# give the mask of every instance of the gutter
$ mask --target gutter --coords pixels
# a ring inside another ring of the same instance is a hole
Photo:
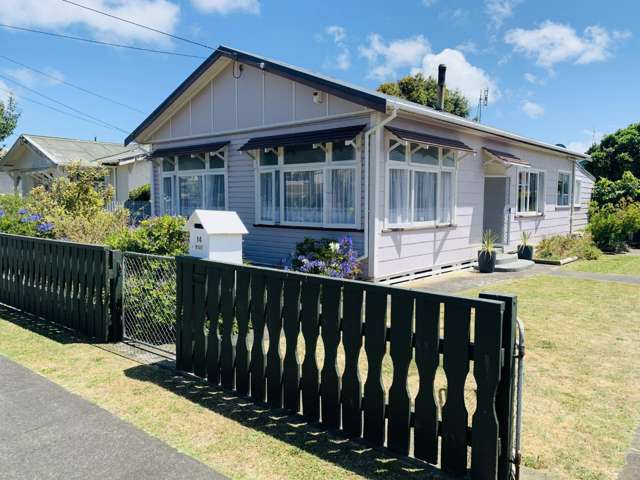
[[[369,211],[370,169],[370,155],[371,151],[370,144],[371,135],[378,132],[386,125],[397,117],[398,113],[398,108],[394,107],[391,113],[388,117],[374,125],[364,133],[365,163],[364,167],[365,177],[365,181],[364,216],[365,221],[364,230],[364,251],[362,256],[357,259],[360,261],[369,258],[369,236],[370,224]],[[374,179],[374,189],[377,183],[376,180],[377,176]],[[371,270],[371,263],[368,267],[369,273]]]

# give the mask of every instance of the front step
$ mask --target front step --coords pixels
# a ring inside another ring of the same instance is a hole
[[[527,269],[532,267],[535,265],[534,261],[517,259],[517,254],[516,256],[516,260],[509,261],[505,263],[498,264],[496,260],[495,272],[515,272]]]
[[[497,253],[496,258],[496,266],[499,265],[515,262],[519,259],[518,258],[517,254],[501,253]]]

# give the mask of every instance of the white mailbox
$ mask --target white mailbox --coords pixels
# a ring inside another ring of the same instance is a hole
[[[189,232],[189,255],[227,263],[242,264],[242,236],[249,233],[235,211],[198,210],[193,211],[186,226]]]

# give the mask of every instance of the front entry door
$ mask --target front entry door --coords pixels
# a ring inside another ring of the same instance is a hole
[[[484,190],[483,230],[492,230],[496,235],[498,244],[508,245],[509,241],[509,177],[485,177]]]

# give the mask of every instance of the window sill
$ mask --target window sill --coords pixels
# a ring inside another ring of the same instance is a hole
[[[364,230],[359,228],[353,227],[334,227],[312,226],[286,225],[278,224],[274,224],[254,223],[253,225],[254,227],[265,228],[288,229],[307,230],[328,231],[347,232],[363,232]]]
[[[544,215],[543,213],[537,212],[524,212],[520,213],[516,213],[515,216],[516,219],[521,218],[534,218],[543,217]]]
[[[382,233],[396,232],[409,231],[434,230],[439,230],[451,228],[456,228],[458,224],[440,224],[436,225],[416,226],[407,226],[389,227],[383,228]]]
[[[570,210],[571,207],[567,205],[568,206],[560,205],[556,205],[555,210],[559,211],[566,210]]]

